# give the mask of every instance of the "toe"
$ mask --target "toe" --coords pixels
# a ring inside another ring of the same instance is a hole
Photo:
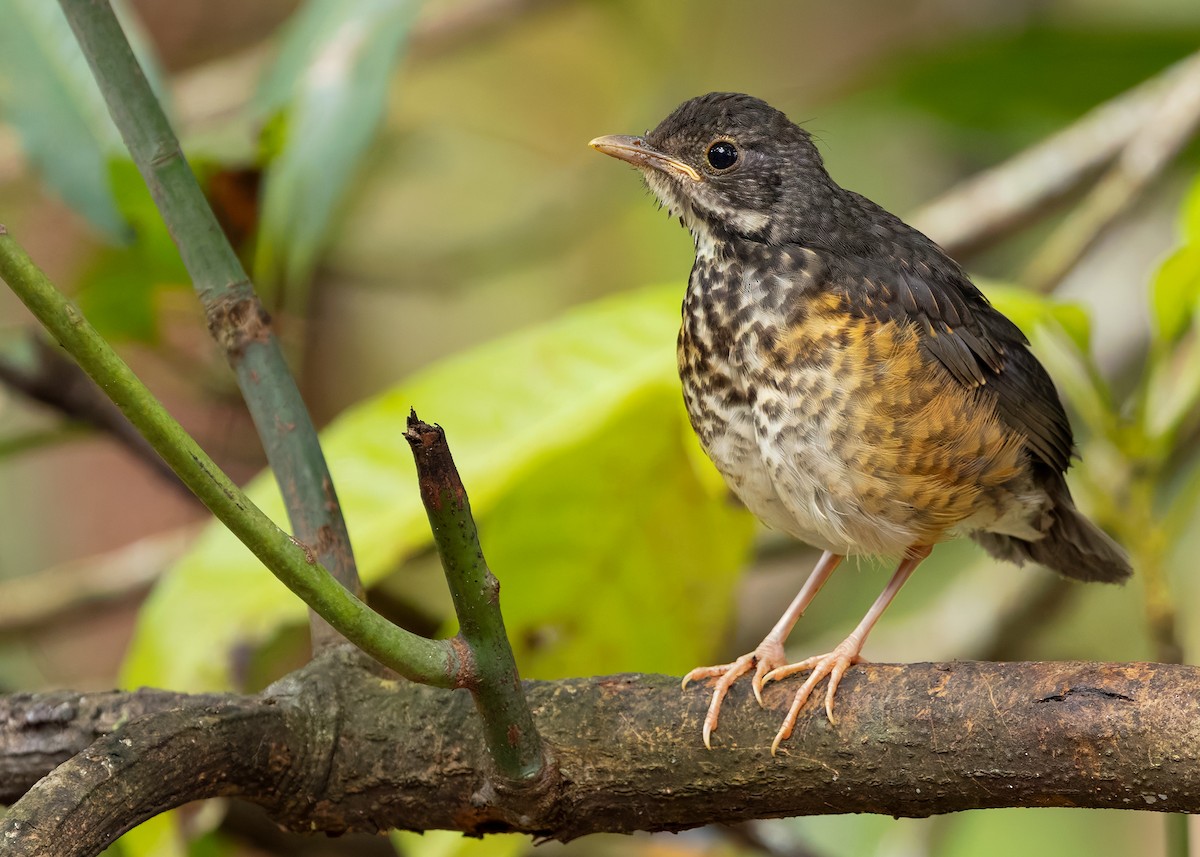
[[[682,680],[681,687],[685,690],[689,683],[715,677],[723,676],[728,671],[736,666],[736,662],[732,663],[705,667],[698,667],[692,670],[685,675]]]
[[[768,675],[776,666],[764,660],[759,660],[756,666],[755,672],[751,683],[754,694],[760,706],[764,705],[762,695],[762,691]]]
[[[694,669],[683,678],[682,685],[685,689],[690,681],[711,678],[717,678],[703,724],[702,735],[706,748],[711,749],[711,736],[717,727],[723,702],[730,688],[736,680],[749,671],[755,662],[755,654],[749,653],[728,664]]]
[[[829,677],[825,698],[825,708],[827,716],[831,724],[836,724],[833,714],[834,700],[841,681],[849,667],[861,661],[856,655],[849,655],[843,653],[834,658],[828,671]]]
[[[781,743],[789,738],[793,731],[801,710],[807,702],[813,690],[824,674],[819,670],[815,670],[806,680],[795,695],[788,712],[772,744],[771,753],[775,755]]]
[[[764,684],[768,682],[781,680],[797,673],[803,672],[815,668],[820,662],[823,656],[815,656],[795,663],[778,666],[771,670],[764,678]]]

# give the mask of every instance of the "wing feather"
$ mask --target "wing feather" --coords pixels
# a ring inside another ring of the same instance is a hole
[[[884,321],[903,321],[913,324],[919,332],[923,353],[941,363],[956,381],[968,387],[985,387],[994,397],[1001,420],[1027,437],[1028,447],[1037,458],[1061,472],[1067,469],[1073,450],[1073,438],[1067,417],[1053,384],[1045,370],[1028,349],[1028,341],[1018,327],[996,309],[960,269],[947,259],[939,269],[922,263],[918,271],[893,259],[850,257],[831,254],[824,259],[829,288],[840,292],[848,311]]]

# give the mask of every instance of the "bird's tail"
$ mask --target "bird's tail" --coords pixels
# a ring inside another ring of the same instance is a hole
[[[1046,488],[1052,504],[1048,514],[1050,523],[1042,539],[1030,541],[1007,535],[978,531],[971,537],[994,557],[1020,564],[1031,560],[1071,578],[1084,581],[1123,582],[1133,573],[1128,558],[1121,547],[1076,509],[1064,479],[1056,473]]]

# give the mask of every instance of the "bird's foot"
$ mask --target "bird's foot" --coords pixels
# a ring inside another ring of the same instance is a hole
[[[730,688],[736,680],[747,673],[753,666],[752,688],[758,703],[762,705],[762,688],[770,673],[786,666],[787,660],[781,642],[767,637],[753,652],[745,654],[728,664],[697,668],[689,672],[682,680],[682,687],[686,688],[689,682],[712,678],[717,678],[711,702],[703,724],[702,735],[706,748],[711,749],[711,735],[717,726],[721,707]]]
[[[825,710],[830,723],[834,724],[833,705],[837,688],[847,669],[852,665],[864,662],[860,655],[862,642],[852,636],[840,643],[832,652],[811,657],[802,661],[772,669],[765,677],[765,681],[776,681],[800,672],[812,671],[796,693],[787,715],[772,744],[771,751],[774,756],[781,743],[791,735],[800,712],[818,683],[828,675],[829,681],[825,696]]]

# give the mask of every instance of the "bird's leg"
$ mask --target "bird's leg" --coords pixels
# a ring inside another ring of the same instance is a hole
[[[786,717],[772,744],[772,755],[776,752],[781,742],[790,737],[801,709],[820,680],[828,675],[829,681],[825,697],[825,711],[830,722],[834,723],[833,704],[837,688],[846,671],[851,665],[861,662],[861,650],[870,631],[915,569],[931,552],[931,545],[911,546],[883,591],[851,634],[831,652],[774,669],[766,675],[765,681],[778,680],[799,672],[812,671],[796,694]]]
[[[741,656],[731,663],[694,669],[682,679],[684,689],[693,680],[717,678],[711,702],[703,724],[703,742],[711,750],[710,738],[717,725],[721,706],[729,689],[737,679],[755,667],[752,687],[757,700],[762,704],[762,687],[767,674],[787,663],[783,643],[802,614],[843,558],[826,550],[797,595],[772,629],[754,651]]]

